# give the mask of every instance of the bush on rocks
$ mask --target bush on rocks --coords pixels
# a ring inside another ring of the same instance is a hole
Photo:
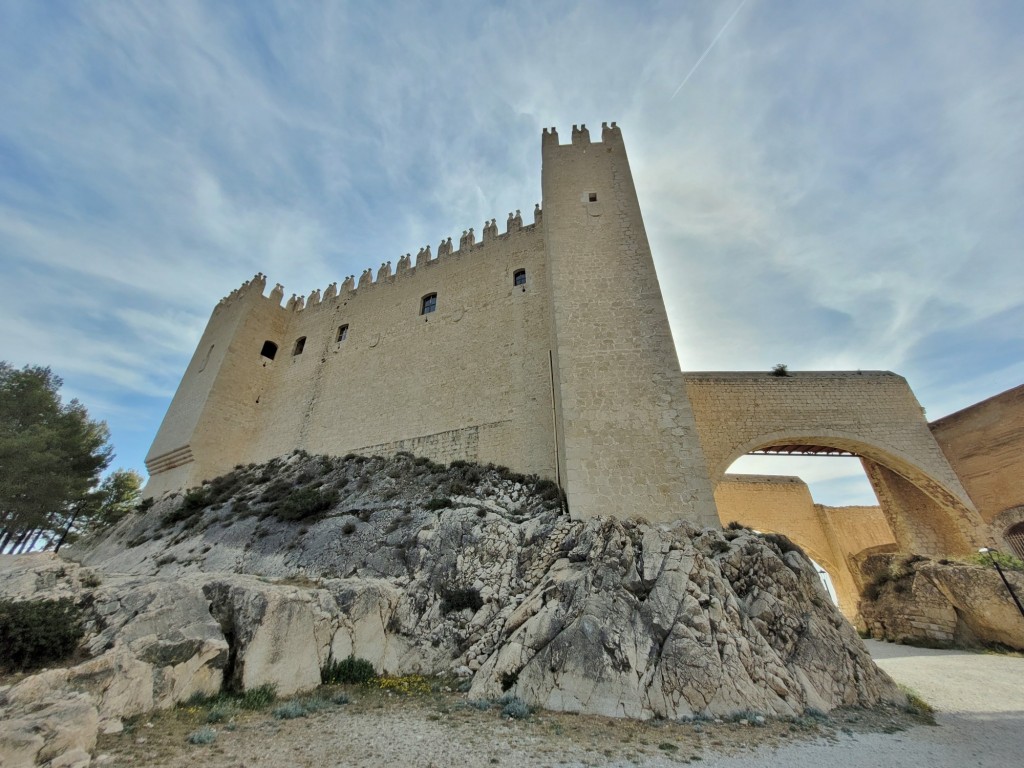
[[[9,600],[0,600],[0,667],[18,671],[38,668],[65,659],[73,653],[84,633],[80,612],[71,600],[64,598],[56,600],[13,601]]]

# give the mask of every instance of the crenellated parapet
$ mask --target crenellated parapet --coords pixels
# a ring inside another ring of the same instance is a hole
[[[572,125],[570,145],[560,145],[556,128],[544,129],[542,135],[542,150],[550,147],[569,146],[584,149],[591,146],[592,142],[589,130],[585,124]],[[608,144],[622,143],[622,136],[621,131],[616,122],[602,122],[601,143]]]
[[[505,240],[520,233],[534,231],[542,221],[542,210],[539,202],[534,207],[533,224],[524,226],[521,210],[508,213],[505,233],[500,233],[495,217],[485,221],[482,230],[482,240],[477,242],[475,228],[464,229],[456,251],[451,237],[440,240],[435,258],[429,244],[419,249],[414,260],[411,252],[401,255],[393,272],[391,261],[382,262],[375,272],[372,268],[365,269],[357,279],[352,275],[346,276],[340,283],[332,282],[324,289],[315,289],[305,296],[292,293],[283,307],[284,311],[296,313],[331,302],[340,297],[414,274],[419,269],[430,266],[453,256],[462,256],[479,251],[483,253],[493,243]],[[219,310],[244,296],[262,296],[267,284],[267,277],[258,272],[252,279],[245,282],[221,300],[214,311]],[[282,284],[276,284],[266,299],[280,307],[285,294]]]

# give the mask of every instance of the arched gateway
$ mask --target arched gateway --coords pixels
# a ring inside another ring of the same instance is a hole
[[[932,436],[921,407],[904,379],[890,372],[800,372],[782,376],[765,373],[687,373],[684,378],[712,484],[717,486],[732,463],[742,455],[752,453],[849,455],[860,457],[901,550],[936,556],[967,553],[977,545],[976,533],[983,525],[975,507]]]

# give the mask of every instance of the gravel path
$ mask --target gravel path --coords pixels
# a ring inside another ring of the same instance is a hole
[[[916,692],[936,710],[937,727],[920,726],[897,734],[870,734],[840,735],[837,741],[787,746],[776,750],[760,750],[756,755],[733,758],[706,756],[703,764],[723,768],[751,768],[758,766],[778,765],[796,768],[831,765],[846,768],[878,768],[883,765],[909,765],[921,768],[1006,768],[1024,765],[1024,658],[916,648],[874,641],[865,642],[875,661],[898,682]]]

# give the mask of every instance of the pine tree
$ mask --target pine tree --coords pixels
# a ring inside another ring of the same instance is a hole
[[[19,552],[31,550],[43,539],[48,543],[54,541],[86,512],[98,509],[102,498],[99,487],[101,475],[112,459],[112,449],[109,445],[109,431],[104,422],[91,420],[84,406],[75,399],[63,404],[58,393],[63,381],[47,367],[27,366],[19,371],[6,362],[0,362],[0,552]]]

